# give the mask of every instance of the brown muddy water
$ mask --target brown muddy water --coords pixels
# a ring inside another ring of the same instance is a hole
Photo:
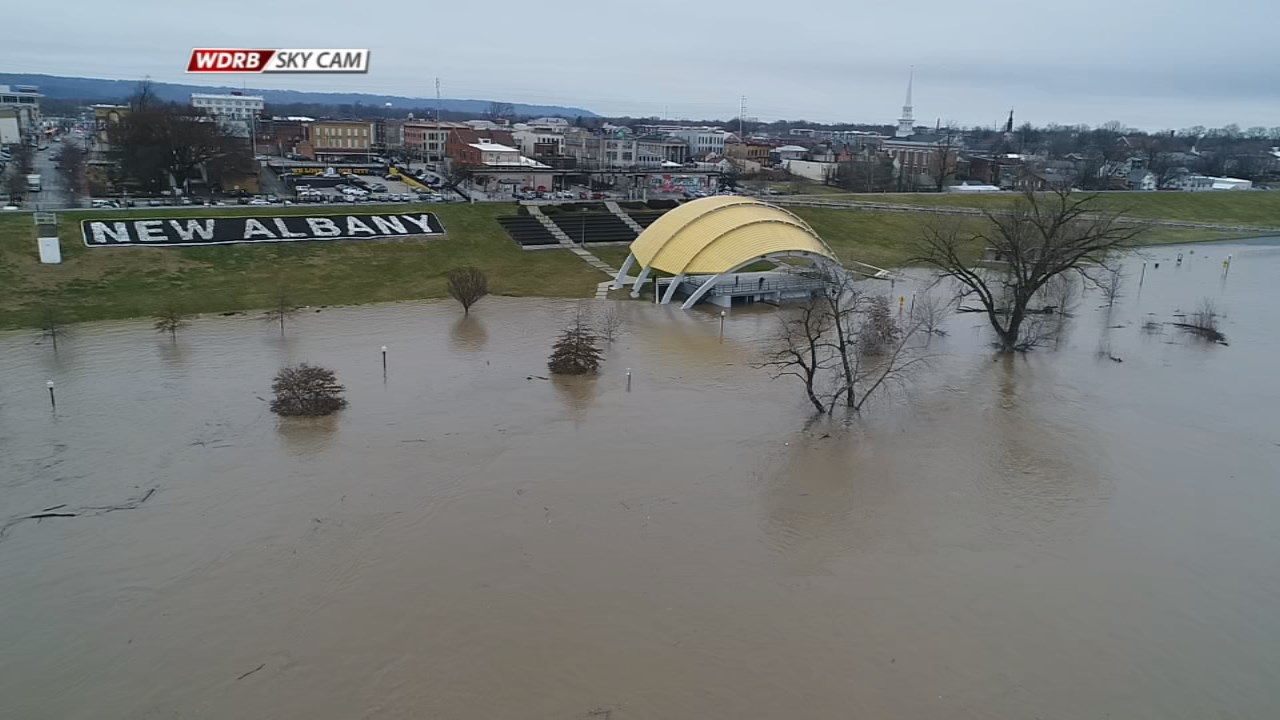
[[[0,714],[7,718],[1009,718],[1270,718],[1280,716],[1280,320],[1280,241],[1154,249],[1140,294],[1137,265],[1110,322],[1086,296],[1060,347],[994,361],[977,315],[954,317],[928,371],[857,424],[810,424],[800,388],[748,366],[776,321],[775,310],[734,310],[720,342],[716,314],[624,303],[628,326],[598,380],[545,381],[548,345],[573,303],[488,298],[466,319],[452,303],[363,307],[300,313],[284,338],[258,318],[200,318],[173,343],[142,321],[81,326],[54,351],[27,333],[0,335],[0,522],[66,504],[62,511],[107,507],[156,492],[136,509],[15,523],[0,543]],[[332,366],[347,385],[351,408],[326,421],[277,421],[261,401],[278,366],[300,360]],[[1140,329],[1148,317],[1167,320],[1207,295],[1220,301],[1229,348]],[[1120,364],[1096,354],[1105,334]],[[57,412],[50,412],[45,380],[56,381]],[[377,348],[390,346],[385,383]],[[1219,262],[1235,255],[1225,280]]]

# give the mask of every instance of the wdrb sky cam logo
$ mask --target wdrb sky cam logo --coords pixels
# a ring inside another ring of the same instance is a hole
[[[186,72],[196,73],[363,73],[368,71],[370,50],[366,49],[193,49]]]

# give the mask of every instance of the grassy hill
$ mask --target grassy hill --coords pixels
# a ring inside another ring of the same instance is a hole
[[[1189,193],[1167,192],[1108,192],[1098,194],[1098,207],[1103,210],[1119,212],[1131,217],[1197,222],[1280,227],[1280,192],[1211,192]],[[811,197],[815,200],[864,202],[953,207],[994,208],[1010,205],[1017,196],[1009,193],[991,194],[951,194],[917,193],[875,194],[823,193]]]
[[[38,325],[45,307],[54,307],[65,322],[152,315],[171,300],[194,312],[208,313],[267,307],[281,287],[298,305],[349,304],[446,296],[444,274],[455,266],[476,265],[488,273],[494,294],[587,297],[604,277],[567,251],[522,252],[493,218],[513,212],[512,205],[431,205],[446,228],[446,238],[433,240],[341,241],[155,248],[136,247],[86,248],[80,238],[79,221],[86,218],[173,217],[209,216],[209,208],[162,212],[153,210],[109,211],[105,216],[80,212],[59,214],[64,263],[44,266],[38,262],[30,213],[0,214],[0,329]],[[258,215],[323,214],[313,207],[277,208],[229,208],[217,214]],[[387,207],[361,206],[360,212],[405,212],[405,205]]]
[[[121,217],[322,214],[326,210],[312,207],[261,208],[107,211],[101,214],[61,213],[64,264],[52,266],[38,263],[30,213],[0,214],[0,329],[38,326],[46,308],[53,308],[64,322],[152,315],[171,301],[196,314],[269,307],[281,287],[296,305],[329,305],[446,297],[444,274],[453,267],[473,264],[487,272],[493,293],[516,296],[589,297],[604,276],[565,250],[522,252],[494,219],[515,211],[509,204],[430,206],[446,227],[446,238],[433,240],[340,241],[169,248],[85,248],[80,238],[78,221],[88,217]],[[913,253],[914,242],[934,215],[827,208],[793,207],[844,259],[886,267],[903,264]],[[1135,216],[1280,227],[1280,192],[1187,194],[1111,193],[1102,202]],[[982,207],[1011,201],[1009,196],[917,195],[849,195],[850,200]],[[1186,242],[1238,237],[1244,234],[1156,227],[1143,238],[1148,243]],[[626,255],[626,248],[597,248],[597,255],[616,267]],[[404,212],[405,205],[382,207],[361,206],[361,212]]]

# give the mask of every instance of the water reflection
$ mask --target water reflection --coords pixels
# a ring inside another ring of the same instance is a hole
[[[598,393],[600,379],[595,375],[585,375],[577,376],[550,374],[550,381],[566,410],[569,417],[576,423],[582,421]]]
[[[297,417],[279,418],[276,425],[277,435],[281,442],[281,446],[292,456],[311,456],[328,448],[336,436],[339,427],[341,412],[328,416],[313,418],[301,418]]]
[[[450,335],[451,347],[460,352],[481,352],[485,350],[488,342],[488,334],[483,321],[476,316],[464,314],[453,323],[450,329]]]
[[[1005,522],[1041,524],[1054,521],[1078,506],[1096,504],[1105,500],[1095,463],[1097,443],[1089,436],[1088,428],[1075,423],[1069,425],[1059,424],[1057,418],[1064,410],[1079,406],[1081,390],[1073,386],[1061,386],[1048,360],[1005,355],[990,366],[996,379],[998,405],[989,415],[990,427],[982,433],[983,446],[989,459],[991,472],[978,476],[977,485],[983,492],[992,494],[991,508],[999,508],[999,518]]]
[[[784,457],[778,469],[769,471],[763,502],[766,518],[765,532],[770,546],[785,558],[788,574],[800,576],[824,575],[830,573],[830,563],[862,540],[860,532],[851,516],[857,503],[859,484],[874,481],[858,451],[861,428],[828,419],[809,424],[806,431],[791,435],[784,445]],[[858,509],[864,513],[872,508],[864,506]]]
[[[180,339],[176,340],[166,334],[157,344],[158,354],[168,367],[175,369],[189,369],[192,358],[192,351],[188,344]]]

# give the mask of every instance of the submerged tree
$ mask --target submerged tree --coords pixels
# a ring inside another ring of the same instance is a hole
[[[303,363],[296,366],[282,368],[277,374],[272,384],[273,398],[270,405],[271,411],[284,416],[321,416],[331,414],[347,406],[347,402],[343,396],[345,388],[337,382],[335,373],[328,369]]]
[[[1091,282],[1109,270],[1108,259],[1132,244],[1145,228],[1121,221],[1119,214],[1102,212],[1095,195],[1073,194],[1068,188],[1045,193],[1025,192],[1010,210],[985,210],[986,227],[975,232],[962,232],[958,225],[934,226],[923,237],[919,253],[911,262],[935,268],[941,276],[952,278],[964,288],[966,296],[976,297],[995,332],[1001,353],[1029,349],[1022,336],[1030,305],[1050,279],[1067,274],[1077,274]],[[990,257],[987,261],[977,259],[985,248]]]
[[[487,275],[476,267],[460,267],[448,271],[446,277],[448,294],[463,306],[464,314],[468,314],[471,306],[489,293]]]
[[[835,270],[823,273],[828,288],[793,310],[785,311],[774,347],[758,366],[771,369],[774,378],[792,375],[803,382],[808,400],[818,413],[828,413],[841,404],[853,412],[860,412],[868,401],[891,384],[902,381],[908,368],[927,359],[911,341],[923,324],[914,320],[907,326],[901,326],[889,311],[889,300],[883,296],[869,294],[854,284],[843,271]]]
[[[155,317],[153,326],[158,333],[169,333],[172,340],[176,341],[176,331],[189,325],[188,315],[181,310],[176,303],[169,301]]]
[[[49,338],[55,353],[57,352],[59,338],[64,338],[70,334],[70,329],[63,321],[60,311],[53,306],[45,305],[42,310],[40,327],[42,336]]]
[[[941,327],[947,318],[955,311],[956,299],[952,297],[946,297],[932,291],[925,291],[914,298],[910,312],[911,320],[919,325],[921,331],[930,336],[946,336],[946,331]]]
[[[285,324],[286,318],[291,316],[297,312],[297,307],[292,301],[285,287],[281,285],[277,287],[276,293],[273,299],[273,304],[266,314],[266,320],[273,322],[278,322],[281,335],[285,335]]]
[[[593,374],[597,372],[602,359],[602,353],[598,344],[598,339],[583,317],[580,309],[573,323],[564,330],[555,343],[548,362],[548,367],[553,374],[578,375]]]
[[[612,301],[606,301],[604,308],[599,314],[598,323],[601,335],[605,341],[611,343],[618,337],[624,325],[624,322],[617,303]]]
[[[1181,322],[1174,322],[1173,325],[1188,333],[1209,341],[1227,345],[1225,335],[1219,330],[1219,323],[1220,313],[1215,302],[1209,298],[1203,298],[1194,312],[1186,316],[1185,321]]]

